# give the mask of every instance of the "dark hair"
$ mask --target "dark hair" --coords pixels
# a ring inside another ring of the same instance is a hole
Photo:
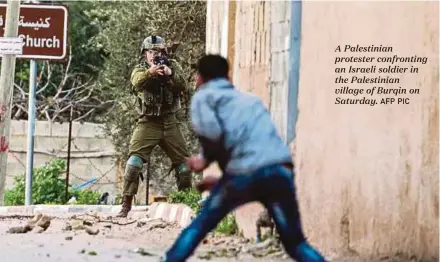
[[[227,60],[221,56],[219,55],[215,55],[209,54],[211,55],[206,55],[199,59],[198,64],[197,62],[196,68],[201,77],[206,81],[209,80],[216,78],[226,78],[228,77],[229,69],[229,65]]]

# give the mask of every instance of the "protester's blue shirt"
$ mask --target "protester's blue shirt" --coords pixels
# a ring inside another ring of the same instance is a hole
[[[193,128],[200,139],[202,147],[202,156],[210,162],[217,160],[223,171],[232,174],[240,174],[252,172],[267,165],[282,163],[292,163],[292,156],[289,148],[280,137],[268,111],[262,101],[257,96],[239,91],[225,78],[211,80],[202,86],[192,98],[191,107],[191,117]]]

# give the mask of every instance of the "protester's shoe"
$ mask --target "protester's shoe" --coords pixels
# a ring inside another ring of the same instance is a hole
[[[296,248],[295,253],[295,259],[299,262],[327,262],[323,256],[316,250],[305,241],[301,242]]]

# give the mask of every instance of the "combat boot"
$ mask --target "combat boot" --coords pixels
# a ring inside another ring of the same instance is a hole
[[[133,196],[123,196],[123,199],[121,211],[118,213],[116,217],[120,217],[124,218],[127,217],[128,214],[131,209],[132,206]]]

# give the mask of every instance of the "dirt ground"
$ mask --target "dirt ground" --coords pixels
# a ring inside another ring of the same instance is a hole
[[[1,259],[1,261],[84,261],[118,262],[123,261],[157,261],[171,245],[181,230],[178,226],[159,220],[146,220],[145,218],[116,220],[95,215],[91,216],[60,217],[52,219],[49,227],[43,233],[37,233],[35,229],[29,232],[20,234],[7,232],[11,227],[24,226],[30,221],[30,217],[22,218],[0,217],[0,253],[7,257]],[[272,262],[291,261],[274,241],[269,240],[262,243],[256,244],[237,237],[209,236],[199,247],[196,252],[188,261],[239,261],[244,262],[259,261]],[[408,262],[417,260],[405,259],[400,257],[375,259],[346,256],[344,257],[332,257],[330,261],[341,262],[355,261],[364,262]],[[89,234],[83,227],[89,227]]]

